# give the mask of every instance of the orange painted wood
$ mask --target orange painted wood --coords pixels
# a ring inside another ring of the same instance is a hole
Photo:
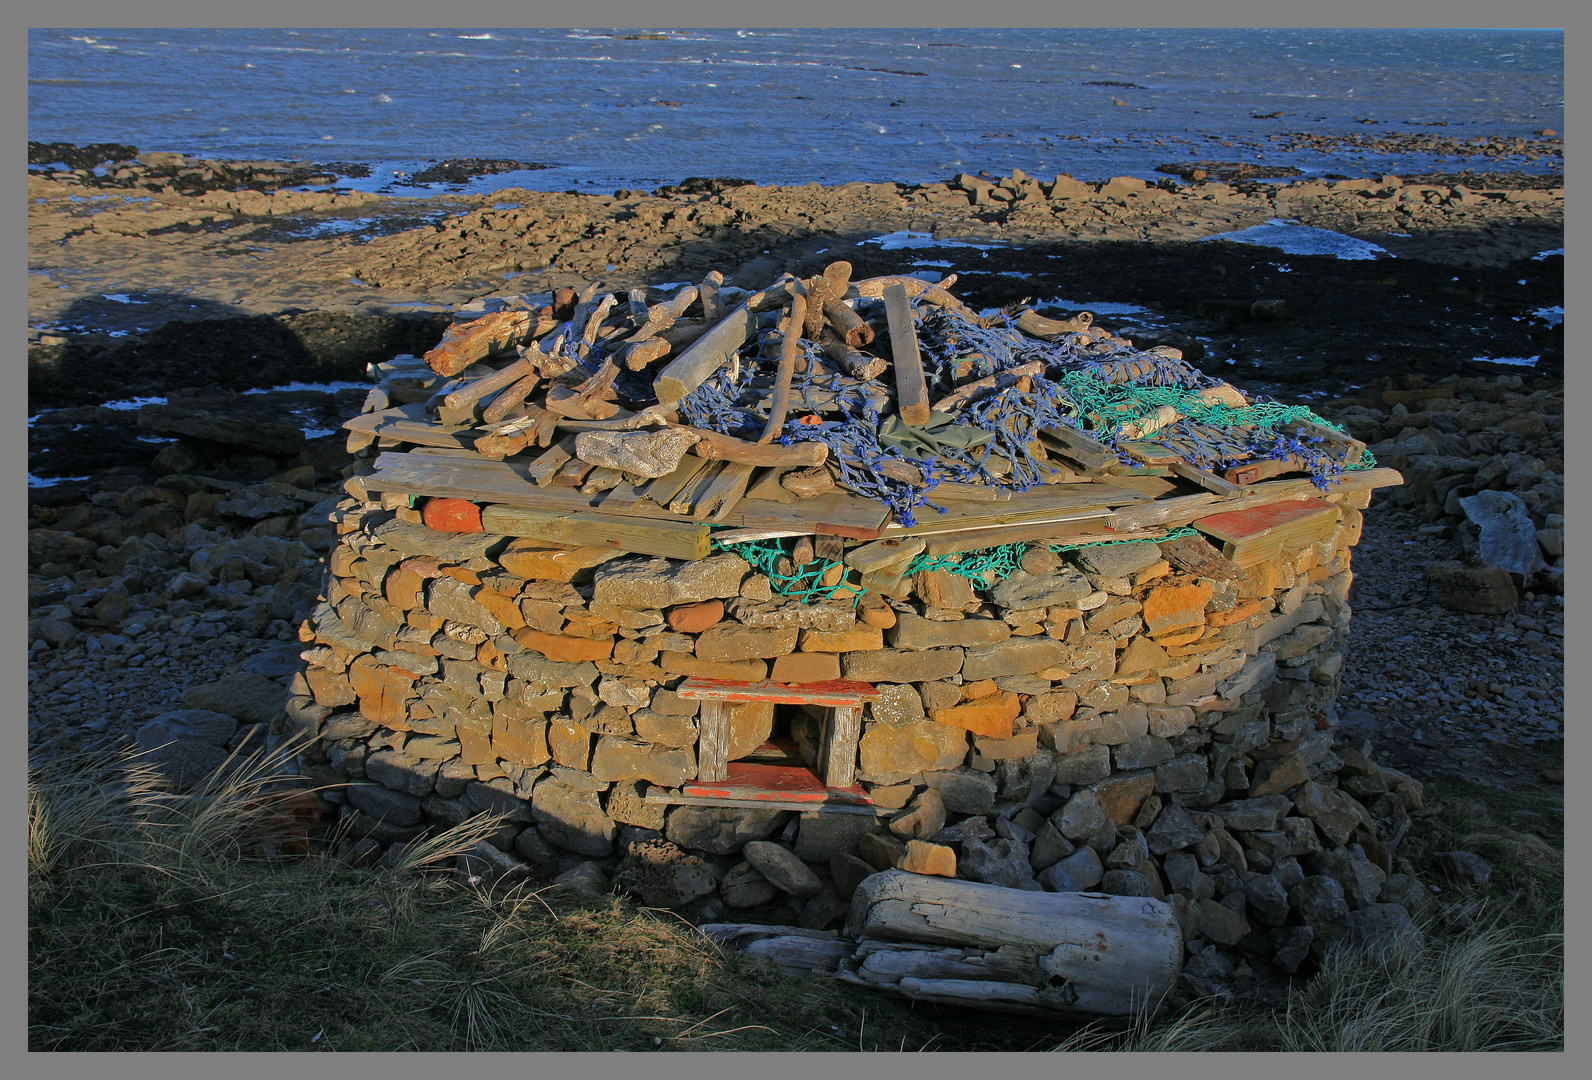
[[[680,790],[681,795],[697,799],[749,800],[759,802],[793,802],[807,804],[843,803],[860,806],[871,806],[871,800],[859,784],[846,787],[827,787],[819,776],[807,767],[759,763],[751,761],[733,761],[728,764],[728,775],[725,780],[713,783],[695,782],[684,784]]]
[[[746,682],[692,677],[679,685],[674,692],[684,699],[732,702],[770,702],[778,704],[808,704],[824,706],[856,706],[879,696],[879,691],[870,684],[843,679],[801,684],[786,684],[767,681]]]
[[[427,527],[440,532],[484,532],[481,515],[481,508],[473,502],[452,498],[431,498],[426,500],[421,509],[422,521]]]
[[[1336,507],[1320,499],[1306,499],[1217,514],[1201,518],[1193,522],[1195,529],[1226,542],[1239,543],[1257,538],[1273,530],[1322,513],[1336,513]]]

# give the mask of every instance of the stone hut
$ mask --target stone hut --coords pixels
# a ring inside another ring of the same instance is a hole
[[[382,365],[366,413],[348,422],[351,447],[364,455],[336,509],[322,601],[301,629],[306,663],[275,736],[301,747],[298,762],[349,829],[348,858],[374,861],[421,835],[491,813],[502,825],[460,864],[472,876],[523,875],[585,889],[619,888],[699,922],[790,926],[799,937],[858,926],[861,882],[899,871],[1022,892],[1140,899],[1175,916],[1190,984],[1209,991],[1241,960],[1289,974],[1347,937],[1373,942],[1408,924],[1415,885],[1393,863],[1419,787],[1334,738],[1334,700],[1349,640],[1351,557],[1373,489],[1402,482],[1394,470],[1354,466],[1364,446],[1306,420],[1297,438],[1339,440],[1337,466],[1306,479],[1270,479],[1301,467],[1302,448],[1217,475],[1145,442],[1153,421],[1088,433],[1057,421],[1027,432],[1019,455],[1042,466],[1044,485],[1006,494],[951,481],[936,490],[960,507],[919,522],[857,492],[853,473],[826,474],[820,443],[753,444],[667,416],[664,427],[613,438],[613,357],[589,377],[534,343],[493,369],[494,341],[472,352],[456,333],[425,358]],[[970,361],[940,375],[958,382],[934,407],[970,409],[1046,391],[1046,361],[981,379]],[[1014,325],[1076,349],[1105,348],[1119,380],[1181,359],[1140,353],[1083,320],[1066,325],[1025,313]],[[608,319],[646,339],[645,305],[623,316],[585,296],[564,329],[586,326],[595,366]],[[757,328],[752,299],[698,337],[728,355]],[[1248,407],[1238,391],[1207,379],[1178,408]],[[851,351],[854,385],[878,396],[884,361]],[[657,395],[701,358],[693,344],[653,380]],[[547,334],[558,319],[522,313],[515,334]],[[542,405],[519,405],[540,374],[553,376]],[[521,388],[506,408],[481,407],[505,386]],[[914,325],[898,292],[896,341]],[[893,457],[881,476],[924,478]],[[853,978],[869,982],[867,963],[841,960]],[[808,409],[832,410],[803,383]],[[555,427],[583,432],[549,447]],[[1096,388],[1068,375],[1075,396]]]

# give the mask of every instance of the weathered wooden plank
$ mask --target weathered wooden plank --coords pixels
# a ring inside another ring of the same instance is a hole
[[[526,310],[509,310],[483,316],[468,322],[455,323],[449,327],[439,345],[424,354],[423,359],[432,370],[446,376],[456,375],[476,361],[499,351],[522,344],[539,324],[536,315]]]
[[[488,395],[503,390],[526,376],[535,374],[535,361],[530,358],[521,358],[492,373],[477,379],[444,396],[439,413],[439,419],[445,424],[461,424],[473,421],[478,404]]]
[[[790,469],[782,467],[769,467],[755,480],[750,485],[744,497],[748,499],[762,499],[787,504],[799,501],[800,497],[782,486],[779,481]]]
[[[477,436],[475,431],[468,429],[451,429],[435,423],[426,414],[423,403],[409,403],[391,408],[352,417],[340,426],[346,430],[418,445],[471,448]]]
[[[728,463],[715,461],[708,463],[706,468],[683,487],[667,504],[667,509],[672,513],[680,515],[689,515],[699,501],[703,499],[718,477],[726,468],[731,467]]]
[[[861,709],[859,705],[837,705],[830,707],[821,751],[820,768],[825,784],[832,788],[850,787],[855,781],[855,770],[861,723]]]
[[[1224,498],[1231,498],[1243,494],[1246,489],[1213,473],[1190,464],[1180,458],[1169,463],[1169,467],[1172,473],[1196,484]]]
[[[928,538],[925,554],[932,558],[949,554],[980,550],[988,547],[1023,542],[1079,544],[1118,540],[1159,539],[1167,530],[1158,528],[1129,531],[1120,531],[1103,527],[1104,517],[1057,525],[1048,524],[980,530]]]
[[[729,463],[720,472],[693,507],[691,512],[693,517],[699,520],[707,519],[720,520],[735,507],[742,497],[755,466],[749,464]]]
[[[1089,469],[1104,470],[1121,463],[1118,455],[1103,443],[1070,427],[1060,427],[1040,429],[1041,441],[1057,447],[1061,453]]]
[[[686,427],[699,438],[693,452],[707,460],[723,460],[764,467],[790,468],[795,467],[811,467],[823,464],[828,458],[829,450],[826,444],[810,441],[784,445],[749,443],[721,433],[703,429]]]
[[[725,699],[704,699],[700,708],[698,721],[697,776],[698,781],[711,783],[727,779],[728,773],[727,769],[730,731],[730,707]]]
[[[854,548],[844,554],[844,560],[847,564],[864,573],[912,559],[925,549],[925,541],[917,538],[896,538],[892,537]]]
[[[1224,503],[1213,494],[1203,493],[1160,500],[1150,503],[1117,510],[1115,528],[1126,530],[1146,527],[1186,525],[1217,512],[1248,509],[1273,503],[1302,500],[1339,492],[1363,491],[1402,484],[1404,479],[1395,469],[1375,468],[1345,473],[1324,492],[1309,479],[1268,481],[1247,487],[1242,495]]]
[[[548,486],[559,470],[573,458],[575,450],[575,436],[571,435],[565,437],[542,453],[527,469],[527,475],[537,486]]]
[[[855,706],[878,697],[880,692],[871,684],[845,679],[803,684],[784,684],[763,680],[754,682],[711,679],[692,677],[680,684],[675,691],[678,696],[692,700],[735,702],[770,702],[778,704],[809,704],[823,706]]]
[[[670,473],[654,479],[642,489],[643,497],[661,507],[666,507],[676,494],[708,466],[708,461],[687,452],[681,458],[675,469]]]
[[[557,470],[550,479],[549,484],[553,487],[579,487],[586,475],[597,467],[593,464],[577,458],[572,458]]]
[[[904,286],[897,283],[883,289],[897,396],[897,412],[903,422],[912,426],[927,424],[931,411],[911,307]]]
[[[1339,514],[1338,507],[1319,499],[1306,499],[1201,517],[1191,524],[1199,531],[1223,542],[1223,556],[1239,568],[1245,568],[1274,557],[1285,548],[1301,546],[1327,538],[1335,530]]]
[[[757,315],[742,305],[667,364],[654,381],[654,391],[660,404],[672,404],[692,391],[728,360],[729,356],[744,345],[756,329]]]
[[[555,543],[592,547],[609,547],[636,553],[696,561],[705,557],[712,551],[706,524],[625,518],[588,512],[542,511],[493,504],[482,508],[482,524],[485,531],[510,536],[530,537]]]

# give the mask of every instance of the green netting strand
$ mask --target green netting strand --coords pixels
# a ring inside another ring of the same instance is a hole
[[[778,563],[792,555],[779,540],[748,541],[737,543],[723,543],[714,538],[712,545],[715,550],[730,551],[742,557],[755,569],[769,578],[771,590],[776,595],[795,598],[804,603],[832,599],[844,592],[855,606],[862,596],[844,579],[832,586],[822,585],[822,578],[831,568],[846,565],[833,560],[819,559],[795,568],[792,573],[780,573]],[[1036,542],[1021,542],[968,552],[932,557],[921,554],[908,565],[905,577],[925,571],[942,571],[966,578],[983,588],[988,588],[1004,580],[1018,569],[1023,555]],[[1156,543],[1198,533],[1191,526],[1173,528],[1161,537],[1041,545],[1056,553],[1083,548],[1140,543]]]

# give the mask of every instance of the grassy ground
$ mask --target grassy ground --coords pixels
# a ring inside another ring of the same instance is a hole
[[[581,902],[526,885],[497,894],[467,888],[447,873],[354,871],[324,856],[265,858],[247,854],[248,836],[258,832],[271,777],[248,773],[187,797],[164,795],[133,763],[100,759],[58,768],[31,778],[29,863],[30,1047],[35,1050],[804,1050],[1359,1049],[1392,1050],[1557,1049],[1562,1047],[1562,821],[1542,799],[1457,783],[1428,788],[1435,810],[1405,847],[1425,876],[1435,852],[1466,846],[1493,862],[1491,884],[1443,893],[1443,900],[1476,902],[1469,929],[1428,926],[1432,944],[1381,964],[1346,957],[1324,969],[1281,1010],[1197,1005],[1121,1032],[924,1010],[820,977],[796,980],[751,957],[721,952],[677,917],[615,897]],[[443,867],[476,837],[463,828],[412,859]]]

